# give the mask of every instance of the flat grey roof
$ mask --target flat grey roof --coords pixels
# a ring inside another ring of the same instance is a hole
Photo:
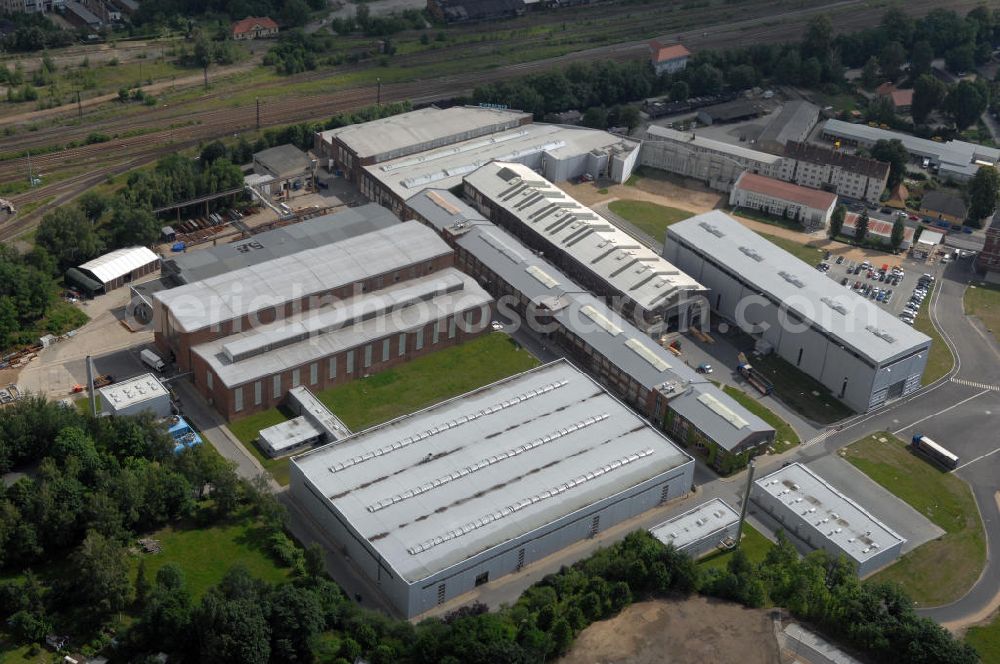
[[[693,462],[692,458],[569,363],[557,361],[361,432],[345,440],[292,458],[306,479],[402,578],[413,584],[476,555],[640,484]]]
[[[193,347],[192,352],[204,359],[227,388],[233,388],[391,335],[415,330],[444,317],[489,304],[493,300],[472,278],[452,267],[423,277],[395,284],[381,290],[357,295],[328,305]],[[360,358],[355,358],[356,371],[364,372]]]
[[[624,231],[583,205],[524,165],[507,162],[494,162],[485,165],[466,177],[465,181],[487,199],[573,258],[578,263],[607,284],[611,292],[619,292],[647,311],[668,308],[684,292],[705,291],[702,285]]]
[[[667,230],[667,242],[683,241],[686,246],[711,259],[761,292],[768,293],[789,309],[848,348],[877,364],[882,364],[929,345],[930,339],[854,292],[844,288],[831,279],[720,211],[710,211],[670,226]]]
[[[461,184],[463,176],[492,161],[520,162],[543,153],[555,159],[571,158],[593,152],[627,152],[639,149],[638,144],[607,132],[588,128],[550,124],[528,124],[490,135],[467,140],[450,145],[366,167],[368,173],[402,199],[408,198],[426,187],[449,189]]]
[[[673,544],[679,551],[739,522],[739,513],[721,499],[715,498],[701,504],[650,529],[650,533],[657,539],[666,545]]]
[[[338,440],[352,434],[351,430],[322,402],[304,384],[288,390],[288,399],[296,402],[304,417],[315,423],[318,428],[329,436],[331,440]]]
[[[977,160],[982,160],[992,165],[1000,161],[1000,149],[992,148],[968,142],[955,140],[940,142],[916,137],[898,132],[886,130],[864,124],[856,124],[830,118],[824,125],[822,133],[861,142],[873,143],[879,140],[899,140],[910,153],[930,158],[941,165],[956,171],[963,171],[971,167],[973,171],[979,166],[971,166]]]
[[[767,164],[774,164],[782,160],[780,156],[701,136],[694,132],[681,132],[673,129],[651,124],[646,130],[646,140],[666,140],[678,143],[690,144],[694,148]]]
[[[153,297],[165,305],[177,326],[185,332],[191,332],[271,307],[328,291],[338,287],[428,261],[451,253],[451,249],[434,231],[418,223],[403,223],[392,227],[234,270],[169,290],[155,293]]]
[[[311,168],[312,163],[307,154],[292,144],[285,144],[266,149],[253,155],[254,160],[280,177],[298,174]]]
[[[801,525],[827,539],[851,559],[860,563],[875,555],[881,550],[906,541],[861,506],[840,492],[804,465],[795,462],[755,481],[756,487],[779,499],[797,516]]]
[[[731,451],[743,443],[751,434],[772,431],[771,427],[716,387],[705,377],[686,365],[543,258],[531,251],[518,240],[447,191],[424,192],[406,202],[437,228],[455,234],[457,244],[531,301],[552,311],[557,320],[647,389],[656,389],[671,384],[677,389],[664,391],[671,394],[670,406],[724,448]],[[717,401],[698,399],[706,394]],[[726,419],[734,413],[740,420]],[[462,228],[454,228],[455,222],[463,224]]]
[[[288,450],[294,449],[307,441],[314,440],[321,436],[324,432],[305,416],[299,416],[262,429],[258,433],[259,438],[273,450],[275,455],[279,455]]]
[[[531,114],[513,110],[503,110],[475,107],[454,107],[443,109],[429,107],[372,121],[319,132],[322,140],[329,141],[336,138],[353,150],[361,159],[374,158],[378,161],[462,140],[468,135],[483,135],[514,126],[526,120],[530,122]]]
[[[114,384],[103,387],[98,390],[105,405],[113,407],[116,412],[125,408],[151,400],[169,397],[169,393],[159,380],[152,373],[146,373]]]
[[[348,209],[257,234],[241,240],[211,248],[195,250],[165,259],[163,263],[163,271],[182,284],[203,280],[234,270],[320,246],[335,243],[349,238],[398,225],[401,221],[387,209],[375,203],[370,203],[359,207]]]

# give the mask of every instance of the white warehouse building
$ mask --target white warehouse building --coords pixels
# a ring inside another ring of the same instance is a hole
[[[918,389],[927,360],[931,340],[866,299],[845,288],[721,212],[713,210],[668,227],[663,255],[672,263],[710,289],[709,300],[713,312],[755,337],[785,360],[827,387],[833,395],[857,412],[865,412]]]
[[[855,564],[859,576],[864,577],[894,562],[899,556],[906,540],[880,521],[863,507],[844,495],[804,465],[793,463],[755,481],[751,491],[751,498],[761,509],[779,522],[785,531],[814,549],[823,549],[835,556],[842,555]]]
[[[675,498],[686,495],[693,485],[694,459],[565,360],[560,360],[427,408],[294,458],[291,463],[291,494],[345,550],[403,616],[413,617]]]

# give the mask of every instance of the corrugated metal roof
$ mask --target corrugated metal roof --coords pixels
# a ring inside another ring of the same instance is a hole
[[[451,253],[450,248],[434,231],[418,223],[404,223],[392,227],[234,270],[203,280],[158,293],[153,296],[168,308],[177,326],[186,333],[312,295],[327,292],[337,287],[425,262]]]
[[[320,495],[407,581],[412,583],[655,477],[693,463],[691,457],[563,359],[381,425],[292,460]]]
[[[444,317],[487,305],[493,300],[472,278],[452,267],[420,278],[395,284],[378,291],[362,294],[316,309],[193,347],[192,352],[204,359],[227,388],[236,387],[395,334],[412,331]],[[355,372],[365,373],[361,358],[355,359]],[[382,349],[373,349],[377,358]]]
[[[817,328],[876,364],[881,364],[928,345],[930,339],[866,299],[859,296],[744,226],[720,211],[711,211],[672,225],[667,230],[667,244],[679,239],[696,248],[743,279],[759,292],[767,293]],[[820,303],[832,302],[843,308],[846,314]],[[761,260],[757,260],[742,249],[752,250]]]
[[[102,283],[107,284],[136,270],[159,260],[158,256],[146,247],[130,247],[116,250],[80,265],[79,269],[88,271]]]
[[[669,352],[541,257],[529,251],[515,238],[489,221],[449,192],[439,190],[437,194],[459,210],[455,213],[428,202],[424,191],[406,202],[433,226],[444,231],[456,223],[465,224],[455,242],[532,302],[550,311],[559,323],[580,338],[646,389],[656,389],[666,384],[674,384],[684,395],[672,396],[671,407],[726,450],[735,450],[753,434],[774,431],[770,426],[713,385],[707,378],[673,357]],[[746,421],[748,426],[738,429],[697,399],[700,394],[710,394]],[[533,266],[545,272],[554,283],[541,282],[527,271]],[[501,243],[520,248],[522,255],[518,260],[500,249]]]
[[[620,293],[647,311],[665,310],[673,305],[682,293],[705,290],[703,286],[650,249],[525,166],[507,162],[492,162],[465,177],[466,182],[493,204],[567,254],[583,268],[608,285],[608,294]]]

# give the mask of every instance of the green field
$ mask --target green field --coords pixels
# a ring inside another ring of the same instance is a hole
[[[975,285],[970,285],[964,296],[964,307],[967,314],[977,316],[998,341],[1000,341],[1000,285],[980,283]]]
[[[891,434],[882,432],[871,435],[845,448],[845,458],[875,481],[907,503],[945,531],[942,537],[924,544],[900,558],[897,562],[871,577],[874,581],[899,583],[921,606],[936,606],[954,601],[963,596],[978,578],[986,560],[986,546],[981,519],[971,491],[964,481],[952,474],[944,472],[927,460],[910,452],[905,443]]]
[[[981,659],[982,664],[1000,664],[1000,615],[994,617],[992,621],[986,625],[969,628],[965,636],[965,641],[976,649]]]
[[[326,405],[351,429],[356,432],[535,367],[539,364],[536,358],[520,347],[506,334],[493,333],[454,347],[447,348],[416,359],[400,366],[318,393],[317,397]],[[230,430],[259,460],[264,458],[253,442],[259,430],[288,419],[277,408],[230,423]],[[264,465],[281,485],[288,483],[288,464],[287,459],[265,460]]]
[[[932,338],[931,349],[922,379],[922,385],[929,385],[949,373],[954,365],[954,360],[950,350],[942,337],[931,321],[929,311],[931,297],[927,297],[921,305],[915,321],[914,328]]]
[[[769,214],[765,212],[746,208],[740,208],[738,207],[729,209],[730,214],[736,216],[798,232],[802,230],[802,224],[795,220]]]
[[[840,420],[853,414],[851,410],[832,395],[826,387],[774,353],[752,359],[752,365],[770,379],[774,385],[774,395],[786,405],[804,417],[820,424],[829,424]]]
[[[755,564],[762,562],[767,554],[774,544],[748,523],[744,523],[741,547],[747,555],[750,561]],[[734,552],[730,550],[710,554],[700,560],[697,565],[707,568],[725,569]]]
[[[776,433],[774,445],[775,453],[782,453],[801,443],[800,438],[791,426],[779,416],[754,398],[736,387],[725,384],[723,391],[752,413],[763,420],[774,429]]]
[[[680,209],[640,200],[624,199],[610,202],[608,206],[613,213],[623,218],[660,243],[664,241],[666,228],[673,224],[691,217],[693,213]]]
[[[810,265],[815,266],[824,254],[823,250],[787,238],[761,233],[761,236]]]
[[[54,660],[52,653],[42,647],[36,655],[31,655],[31,646],[17,646],[10,643],[4,635],[0,632],[0,663],[5,664],[46,664]]]
[[[278,567],[265,550],[266,536],[263,528],[249,517],[237,521],[206,527],[199,527],[193,524],[167,527],[146,536],[160,541],[161,552],[153,554],[140,554],[145,561],[147,580],[152,583],[158,570],[167,563],[175,563],[183,569],[187,587],[196,603],[210,587],[217,584],[232,566],[243,565],[252,576],[275,584],[289,579],[290,569]],[[131,558],[132,574],[136,574],[139,556]]]

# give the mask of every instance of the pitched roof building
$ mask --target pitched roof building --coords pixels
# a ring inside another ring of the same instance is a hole
[[[806,227],[824,227],[828,224],[837,200],[836,194],[750,173],[745,171],[736,182],[730,194],[730,205],[734,207],[742,207],[765,212],[772,215],[793,219],[801,223]]]
[[[691,54],[689,50],[683,45],[678,43],[672,44],[664,44],[656,40],[651,40],[649,44],[651,64],[658,75],[665,73],[674,73],[684,69]]]
[[[278,34],[279,28],[276,22],[268,17],[248,17],[238,21],[234,22],[231,27],[231,35],[234,40],[248,40],[271,37]]]

